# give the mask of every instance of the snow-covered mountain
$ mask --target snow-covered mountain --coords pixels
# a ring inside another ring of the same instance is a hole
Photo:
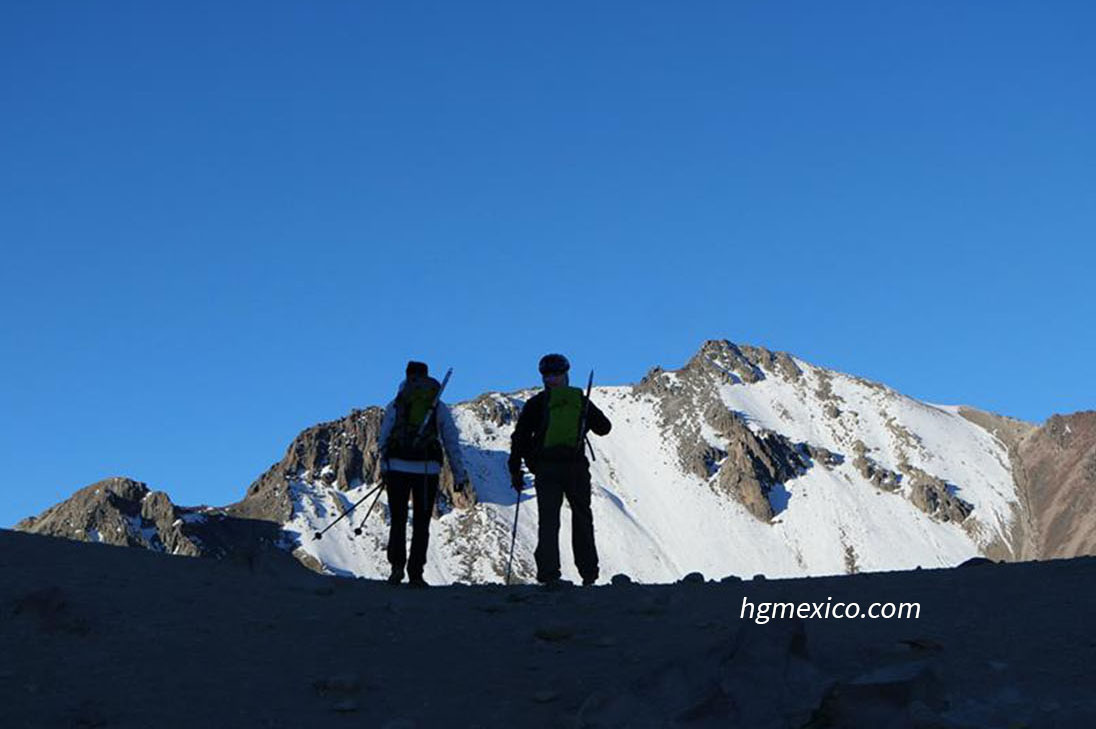
[[[922,404],[880,385],[815,367],[780,352],[710,341],[679,371],[654,370],[637,386],[595,388],[593,399],[614,423],[606,438],[593,438],[593,508],[603,579],[621,572],[645,582],[668,582],[696,570],[710,576],[766,574],[773,577],[955,565],[973,556],[1007,548],[1018,503],[1005,443],[952,408]],[[475,507],[443,508],[434,526],[426,577],[436,583],[497,581],[504,574],[516,504],[505,470],[510,432],[527,393],[491,394],[453,408],[477,496]],[[301,557],[332,573],[377,577],[388,574],[383,549],[388,534],[384,510],[376,510],[364,525],[347,518],[318,541],[311,536],[368,491],[375,481],[370,471],[336,477],[362,431],[373,431],[376,414],[365,411],[328,427],[328,454],[285,474],[291,510],[284,529]],[[532,490],[524,494],[518,524],[515,573],[524,580],[532,576],[538,507]],[[566,517],[561,533],[566,577],[578,579],[568,560],[570,533]]]
[[[738,575],[798,576],[956,565],[975,555],[1018,559],[1027,519],[1013,473],[1015,446],[1034,426],[975,410],[922,403],[879,384],[817,367],[784,353],[711,340],[678,371],[653,370],[636,386],[595,387],[593,398],[614,423],[610,435],[593,438],[593,508],[603,581],[620,572],[644,582],[669,582],[696,570],[710,577]],[[385,495],[363,524],[370,500],[316,541],[313,535],[368,493],[377,482],[376,439],[381,413],[375,406],[305,430],[291,445],[285,457],[251,485],[242,501],[225,508],[163,516],[159,520],[181,534],[145,539],[144,546],[180,552],[180,535],[204,554],[205,535],[216,524],[219,545],[232,524],[275,524],[280,530],[275,540],[309,566],[330,574],[383,577],[389,570],[383,553],[388,531]],[[517,501],[505,471],[510,432],[528,392],[490,393],[453,407],[475,494],[453,494],[451,474],[443,473],[442,496],[433,526],[426,578],[432,583],[501,581],[505,571]],[[532,580],[537,514],[534,489],[522,496],[514,562],[517,579]],[[57,507],[19,528],[86,539],[64,522],[73,520]],[[578,579],[570,559],[569,519],[564,513],[561,543],[565,578]],[[136,501],[126,508],[130,525],[141,507]]]

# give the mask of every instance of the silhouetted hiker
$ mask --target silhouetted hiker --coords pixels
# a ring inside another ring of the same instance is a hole
[[[399,584],[403,579],[406,568],[411,586],[425,586],[423,575],[429,539],[429,528],[437,492],[444,451],[454,475],[456,491],[463,491],[469,481],[459,449],[458,432],[448,408],[440,399],[441,384],[429,376],[427,364],[410,360],[396,398],[386,406],[378,439],[382,477],[387,490],[391,521],[387,557],[391,567],[389,584]],[[413,502],[412,535],[409,561],[406,552],[406,528],[409,495]]]
[[[611,422],[592,402],[588,404],[582,390],[569,386],[569,361],[561,354],[549,354],[540,359],[539,368],[546,389],[530,398],[522,410],[512,436],[509,463],[512,487],[520,493],[524,486],[521,469],[522,459],[534,475],[539,517],[537,546],[535,552],[538,582],[554,584],[560,580],[559,534],[561,501],[566,497],[572,512],[572,546],[576,565],[585,585],[593,584],[598,578],[599,570],[591,507],[591,480],[585,450],[585,433],[579,432],[585,406],[586,428],[598,435],[609,434]]]

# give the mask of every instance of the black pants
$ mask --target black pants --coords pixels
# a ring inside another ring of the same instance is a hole
[[[389,471],[384,476],[390,512],[390,531],[387,556],[393,571],[401,571],[406,567],[409,578],[421,578],[425,564],[429,539],[429,529],[438,490],[439,476]],[[413,502],[412,535],[409,562],[406,549],[406,529],[409,496]]]
[[[562,501],[566,498],[572,513],[572,548],[577,569],[584,581],[591,582],[597,579],[599,570],[591,507],[591,482],[587,464],[581,461],[573,462],[543,462],[539,464],[535,476],[536,495],[539,515],[538,542],[535,552],[538,581],[545,582],[560,578],[559,530]]]

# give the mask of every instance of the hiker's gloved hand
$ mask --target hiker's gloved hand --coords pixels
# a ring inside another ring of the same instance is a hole
[[[514,490],[520,492],[524,489],[525,484],[523,475],[520,473],[511,474],[511,485]]]

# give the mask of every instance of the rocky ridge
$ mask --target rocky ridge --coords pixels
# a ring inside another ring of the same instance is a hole
[[[281,534],[276,524],[266,520],[240,517],[229,508],[177,506],[165,492],[150,490],[146,484],[122,477],[112,477],[87,486],[68,499],[48,509],[40,515],[23,520],[15,525],[16,530],[78,541],[139,548],[174,555],[240,559],[253,562],[262,553],[278,549],[281,545]]]
[[[748,415],[729,409],[719,397],[719,388],[724,385],[755,384],[771,376],[806,390],[804,371],[790,354],[712,339],[680,370],[672,372],[654,367],[633,390],[638,394],[654,397],[658,402],[666,437],[677,443],[681,465],[686,471],[714,479],[712,484],[733,496],[761,521],[769,521],[775,516],[771,498],[772,490],[817,464],[830,468],[844,462],[846,456],[809,442],[795,442],[775,431],[760,427],[751,427]],[[910,431],[891,419],[887,425],[899,442],[900,463],[896,472],[882,467],[867,454],[869,450],[861,440],[853,441],[853,464],[864,478],[883,491],[898,492],[908,483],[907,497],[918,509],[942,521],[962,522],[974,508],[955,495],[956,489],[946,481],[910,464],[906,459],[907,449],[918,447],[918,440]],[[812,394],[825,402],[825,415],[835,421],[843,416],[857,422],[858,414],[843,407],[845,401],[833,392],[831,376],[824,372]],[[701,434],[706,428],[727,444],[725,448],[714,445]],[[860,380],[874,389],[884,386]]]
[[[84,541],[135,547],[188,556],[203,555],[202,543],[193,533],[191,527],[206,517],[200,509],[188,509],[175,506],[165,492],[150,490],[146,484],[126,478],[114,477],[97,482],[78,491],[67,500],[48,509],[39,516],[27,518],[15,525],[17,530]]]

